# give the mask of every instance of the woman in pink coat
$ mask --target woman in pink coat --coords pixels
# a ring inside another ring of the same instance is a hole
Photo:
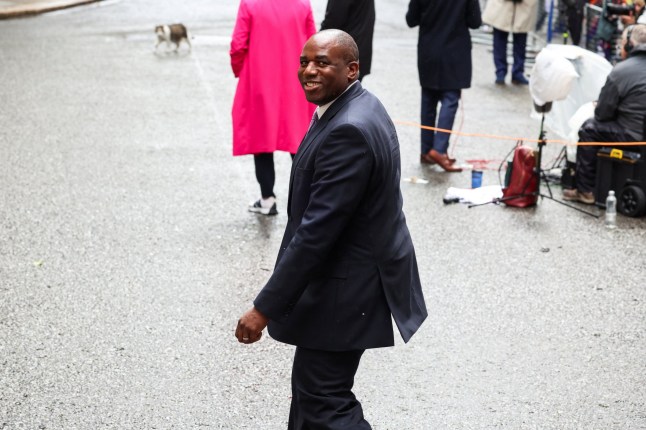
[[[315,106],[307,102],[297,76],[302,48],[309,37],[316,32],[310,0],[241,0],[230,49],[231,65],[234,74],[239,80],[233,104],[233,156],[254,154],[256,177],[261,187],[261,198],[248,206],[250,211],[266,215],[275,215],[277,211],[273,189],[275,178],[273,152],[279,150],[295,154],[312,118]]]

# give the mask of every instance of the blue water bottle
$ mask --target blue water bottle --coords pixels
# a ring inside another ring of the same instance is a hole
[[[477,188],[481,187],[482,183],[482,180],[483,172],[478,170],[472,170],[471,187],[472,188]]]

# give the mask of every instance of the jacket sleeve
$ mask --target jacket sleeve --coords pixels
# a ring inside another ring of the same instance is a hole
[[[467,26],[472,29],[478,29],[482,24],[482,19],[479,1],[477,0],[467,0],[467,4],[466,17]]]
[[[406,14],[406,21],[408,26],[412,28],[413,27],[420,25],[421,17],[421,7],[418,0],[411,0],[409,4],[407,13]]]
[[[619,95],[617,87],[612,76],[609,76],[600,93],[595,110],[595,118],[599,121],[607,121],[615,119],[617,115],[617,109],[619,101]]]
[[[244,65],[249,46],[250,26],[250,17],[246,2],[242,1],[240,4],[236,21],[232,37],[230,52],[231,66],[234,76],[239,77]]]
[[[321,26],[321,30],[330,29],[341,29],[345,27],[346,21],[349,14],[350,6],[352,2],[349,0],[328,0],[325,16]]]
[[[280,321],[287,318],[312,278],[322,270],[334,246],[342,239],[341,235],[353,216],[367,189],[374,162],[374,156],[363,133],[356,126],[345,124],[338,127],[329,134],[318,150],[310,190],[309,202],[302,219],[292,239],[286,247],[271,277],[254,301],[254,306],[274,321]]]

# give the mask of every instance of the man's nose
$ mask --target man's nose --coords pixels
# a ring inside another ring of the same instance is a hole
[[[304,70],[304,74],[312,75],[316,74],[318,70],[316,67],[315,62],[311,61],[309,62],[308,62]]]

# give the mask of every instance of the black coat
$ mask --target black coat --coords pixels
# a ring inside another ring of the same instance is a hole
[[[321,25],[321,30],[330,29],[339,29],[345,31],[353,37],[359,48],[360,75],[363,77],[369,74],[371,70],[372,50],[372,46],[375,18],[375,9],[374,0],[328,0],[325,17]]]
[[[423,88],[439,90],[456,90],[470,87],[472,74],[471,43],[469,28],[476,29],[482,24],[480,8],[478,0],[411,0],[406,15],[407,24],[411,27],[419,26],[418,53],[418,67],[420,83]]]
[[[629,57],[615,66],[608,76],[606,82],[600,92],[595,110],[595,118],[599,121],[614,121],[636,140],[646,139],[643,135],[646,115],[646,44],[642,44],[633,48]]]
[[[287,224],[274,272],[254,302],[256,308],[270,318],[269,334],[278,341],[310,349],[343,351],[392,346],[394,342],[391,314],[404,341],[408,341],[427,316],[414,249],[402,209],[402,197],[400,189],[400,153],[395,127],[381,103],[357,82],[334,102],[303,140],[293,161],[287,210]]]

